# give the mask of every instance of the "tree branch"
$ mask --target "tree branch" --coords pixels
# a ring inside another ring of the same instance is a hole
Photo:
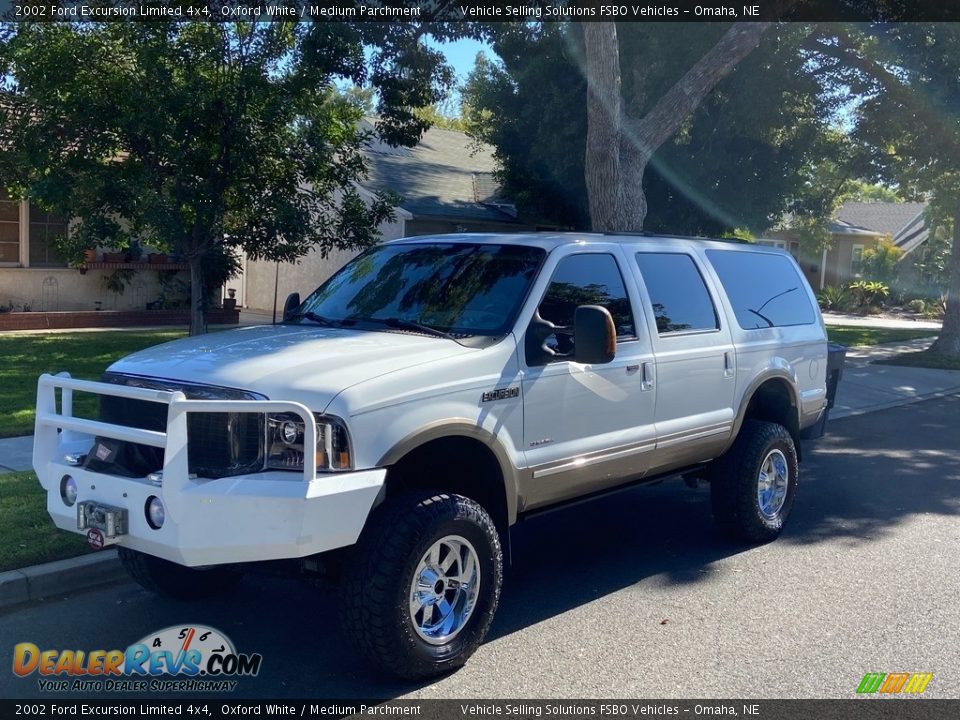
[[[768,22],[735,23],[728,31],[654,106],[641,120],[632,123],[633,137],[649,155],[674,134],[683,122],[697,107],[706,95],[745,57],[758,45],[762,36],[774,23]]]

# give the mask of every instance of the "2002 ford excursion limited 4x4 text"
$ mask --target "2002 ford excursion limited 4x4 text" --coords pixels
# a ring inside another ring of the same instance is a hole
[[[512,524],[533,512],[638,482],[678,475],[709,480],[715,523],[725,535],[759,543],[777,537],[790,513],[797,486],[800,438],[822,435],[843,357],[829,354],[824,325],[810,288],[791,256],[772,247],[656,236],[554,235],[465,235],[409,238],[381,244],[357,257],[302,302],[291,295],[282,323],[189,338],[140,351],[112,365],[99,383],[45,375],[39,380],[34,465],[48,496],[48,511],[59,528],[87,534],[92,545],[118,545],[121,560],[140,585],[161,593],[190,598],[225,589],[253,562],[286,560],[304,570],[324,568],[340,582],[345,628],[364,655],[391,672],[413,679],[461,666],[484,638],[497,606]],[[74,392],[100,394],[99,420],[72,416]]]

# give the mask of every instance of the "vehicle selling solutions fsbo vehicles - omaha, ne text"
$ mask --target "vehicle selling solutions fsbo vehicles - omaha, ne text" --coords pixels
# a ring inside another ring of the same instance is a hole
[[[187,338],[137,352],[113,364],[98,383],[45,374],[39,381],[34,463],[57,527],[86,534],[93,545],[118,547],[122,562],[139,584],[162,594],[193,598],[226,590],[254,562],[282,561],[301,572],[323,572],[342,585],[343,622],[362,653],[388,671],[410,678],[432,676],[463,664],[484,638],[497,606],[511,525],[538,510],[672,474],[710,481],[714,518],[723,534],[758,543],[778,536],[795,502],[801,439],[822,436],[843,363],[842,348],[831,350],[812,291],[791,256],[774,248],[735,242],[644,236],[540,234],[416,237],[381,244],[359,255],[302,302],[295,293],[288,299],[282,323]],[[100,395],[99,420],[72,416],[74,392]]]

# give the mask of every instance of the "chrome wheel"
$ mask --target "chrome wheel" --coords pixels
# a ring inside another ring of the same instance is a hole
[[[761,465],[758,477],[757,496],[760,513],[767,519],[774,519],[782,509],[787,495],[789,480],[789,467],[784,453],[778,449],[773,449],[767,455]]]
[[[462,536],[450,535],[439,540],[430,547],[420,561],[414,573],[410,591],[409,612],[414,629],[421,638],[432,645],[444,644],[454,638],[464,627],[473,613],[479,592],[481,578],[477,553],[472,544]]]

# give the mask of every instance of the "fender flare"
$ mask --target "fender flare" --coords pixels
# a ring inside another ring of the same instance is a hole
[[[451,437],[465,437],[479,441],[491,450],[500,468],[507,511],[508,526],[516,523],[519,494],[519,472],[506,449],[495,434],[479,426],[473,421],[466,418],[451,418],[430,423],[415,430],[393,445],[377,462],[376,467],[387,467],[394,464],[414,450],[434,440]]]

